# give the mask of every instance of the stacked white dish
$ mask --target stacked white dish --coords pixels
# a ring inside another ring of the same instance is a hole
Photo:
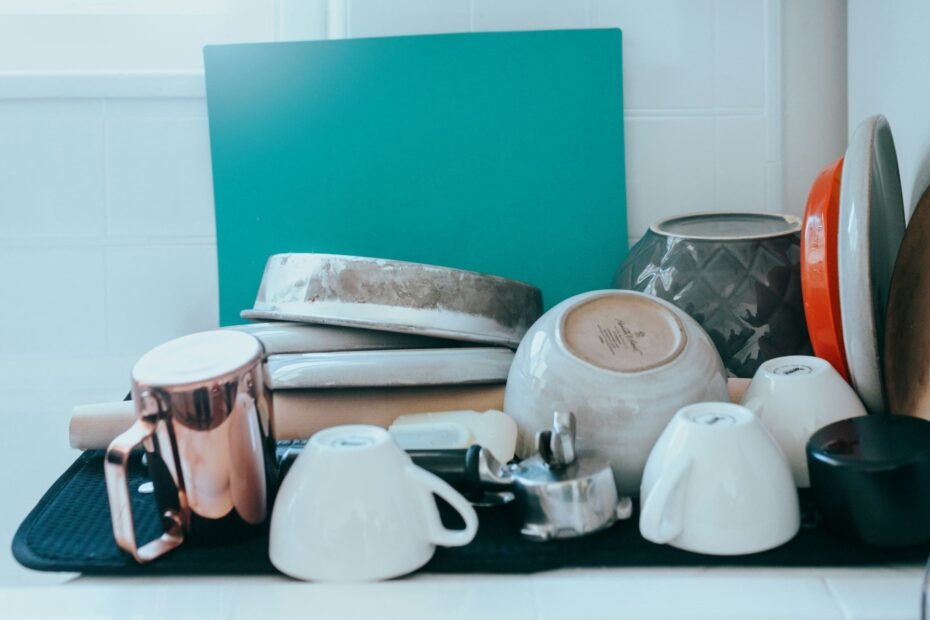
[[[540,290],[523,283],[467,271],[389,260],[320,254],[278,254],[268,260],[254,307],[241,313],[244,318],[266,321],[231,327],[253,334],[263,343],[267,355],[266,378],[273,391],[276,421],[307,436],[322,428],[343,424],[373,424],[386,427],[401,414],[462,410],[503,409],[504,388],[515,348],[542,311]]]

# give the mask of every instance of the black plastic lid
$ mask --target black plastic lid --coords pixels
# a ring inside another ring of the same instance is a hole
[[[808,443],[808,452],[816,459],[840,466],[847,464],[859,467],[880,468],[909,463],[922,459],[930,458],[930,421],[915,417],[894,415],[869,415],[839,421],[824,427],[813,434]]]

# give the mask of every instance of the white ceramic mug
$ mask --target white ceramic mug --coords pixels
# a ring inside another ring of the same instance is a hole
[[[779,444],[789,463],[797,486],[804,488],[810,487],[806,450],[806,444],[814,432],[827,425],[844,419],[868,414],[853,388],[839,375],[829,362],[820,358],[808,356],[788,356],[769,360],[759,367],[742,399],[742,404],[753,410]]]
[[[271,561],[281,572],[300,579],[319,581],[373,581],[395,577],[417,570],[433,556],[435,545],[462,546],[471,542],[477,532],[478,518],[472,506],[462,495],[436,476],[414,465],[409,456],[392,440],[386,429],[364,425],[347,425],[324,430],[313,435],[281,485],[272,514],[269,552]],[[449,530],[442,525],[433,494],[439,495],[461,515],[466,525],[460,530]]]
[[[695,552],[716,555],[736,555],[760,552],[780,545],[791,539],[800,528],[800,515],[797,495],[790,469],[777,444],[752,411],[739,405],[720,402],[709,402],[687,406],[678,411],[658,440],[649,456],[644,472],[641,490],[640,533],[648,540]]]

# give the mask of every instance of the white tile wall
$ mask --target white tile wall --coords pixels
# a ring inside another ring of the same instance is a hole
[[[97,357],[103,359],[133,359],[152,346],[180,334],[216,327],[217,319],[217,288],[212,186],[205,101],[201,99],[48,99],[0,100],[0,211],[4,224],[0,229],[0,281],[5,299],[18,301],[0,304],[0,363],[16,358],[34,360],[43,355]]]
[[[470,30],[470,4],[468,0],[345,0],[347,7],[347,32],[350,37],[364,37],[452,32],[466,32]]]
[[[3,224],[0,228],[0,239],[7,240],[38,236],[63,238],[88,237],[102,234],[105,208],[105,146],[104,123],[101,101],[76,100],[60,101],[22,100],[0,102],[0,211],[3,215]]]
[[[715,204],[715,119],[711,116],[675,117],[635,117],[627,119],[626,128],[628,219],[629,232],[633,236],[641,236],[653,221],[687,211],[704,211],[713,209]]]
[[[107,289],[109,297],[106,333],[110,353],[138,354],[178,335],[216,327],[218,302],[216,245],[181,245],[176,243],[107,248]]]
[[[472,28],[478,31],[587,28],[589,24],[589,13],[583,2],[576,0],[536,0],[531,3],[532,10],[528,10],[528,0],[472,0]]]
[[[927,56],[926,26],[930,21],[930,4],[922,0],[898,0],[893,3],[876,3],[859,0],[851,0],[849,4],[848,89],[848,134],[852,135],[861,122],[871,115],[882,114],[887,118],[893,134],[900,170],[905,212],[908,218],[930,183],[930,116],[927,112],[926,102],[930,96],[930,67],[925,60]]]
[[[715,36],[714,59],[714,105],[727,108],[752,108],[758,110],[765,105],[765,55],[764,38],[766,31],[764,2],[747,2],[743,0],[715,0],[714,29]]]
[[[9,1],[0,2],[0,71],[63,71],[72,72],[105,71],[135,72],[140,71],[181,71],[202,70],[202,46],[206,43],[272,40],[280,31],[279,17],[287,10],[295,9],[291,0],[222,0],[213,4],[222,8],[199,10],[195,2],[186,8],[183,2],[161,3],[157,1],[144,3],[104,2],[85,1],[71,2],[67,1],[57,5],[71,6],[72,11],[48,10],[49,3],[36,2],[33,11],[9,11]],[[311,6],[314,0],[305,0]]]
[[[591,27],[617,27],[623,29],[624,81],[625,106],[627,110],[651,110],[704,109],[714,106],[714,42],[715,12],[713,0],[658,0],[650,3],[633,0],[591,0]],[[760,4],[763,0],[748,0]]]
[[[199,99],[172,101],[111,101],[106,106],[108,116],[106,138],[108,173],[108,234],[118,237],[212,237],[215,233],[208,130],[204,100]]]
[[[766,166],[766,117],[759,115],[723,116],[715,118],[715,150],[714,167],[715,191],[713,209],[733,211],[758,211],[767,209],[765,192],[766,188],[765,170]]]
[[[3,327],[0,343],[0,356],[22,354],[82,354],[107,352],[105,343],[107,300],[105,277],[106,264],[103,249],[91,247],[46,247],[36,244],[40,247],[13,247],[0,250],[0,281],[3,291],[0,306],[0,323]]]
[[[85,348],[121,359],[135,357],[160,340],[216,325],[215,245],[208,134],[204,99],[187,89],[176,96],[147,87],[145,97],[83,93],[73,85],[49,98],[20,99],[13,76],[0,77],[0,290],[40,300],[39,310],[0,303],[0,330],[12,332],[1,340],[0,357],[38,352],[69,354]],[[616,27],[623,28],[627,174],[630,241],[634,242],[654,219],[692,210],[778,208],[782,188],[778,65],[780,0],[290,0],[276,0],[276,10],[256,18],[256,36],[267,36],[271,28],[278,39],[332,36],[365,36],[505,29]],[[63,72],[70,84],[79,78]]]

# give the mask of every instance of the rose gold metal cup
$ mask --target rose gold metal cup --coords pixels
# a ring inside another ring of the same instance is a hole
[[[149,351],[137,362],[132,373],[132,393],[137,419],[133,426],[110,443],[105,459],[105,472],[114,536],[118,546],[141,563],[151,561],[187,541],[216,542],[237,538],[267,522],[277,481],[270,389],[265,386],[262,370],[263,350],[259,341],[251,335],[230,330],[215,330],[178,338]],[[145,450],[164,531],[161,536],[140,546],[137,542],[128,486],[127,467],[131,452],[141,445]]]

